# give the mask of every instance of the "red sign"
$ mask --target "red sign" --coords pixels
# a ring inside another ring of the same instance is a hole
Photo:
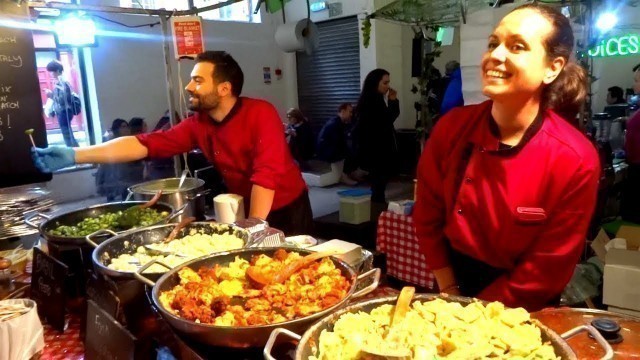
[[[188,16],[184,17],[172,17],[171,20],[172,30],[174,35],[173,38],[176,60],[184,56],[194,57],[198,54],[204,51],[203,32],[201,18],[198,16]]]

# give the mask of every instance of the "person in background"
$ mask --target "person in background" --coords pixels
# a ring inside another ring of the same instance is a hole
[[[621,207],[621,217],[625,220],[634,222],[640,224],[640,109],[629,117],[626,126],[625,147],[626,161],[629,166],[627,170],[627,175],[623,192]],[[634,82],[633,89],[636,95],[640,95],[640,63],[634,69]]]
[[[608,105],[622,104],[626,104],[626,102],[623,89],[617,86],[615,86],[608,88],[608,89],[606,101]]]
[[[46,68],[52,78],[56,79],[53,90],[45,89],[46,96],[53,100],[53,105],[56,117],[66,146],[71,147],[79,147],[78,143],[74,136],[71,122],[74,116],[72,106],[73,108],[72,90],[69,82],[65,81],[62,76],[64,69],[62,63],[57,60],[53,60],[47,64]]]
[[[143,118],[139,117],[133,117],[129,122],[129,124],[131,135],[135,135],[142,134],[146,133],[148,129],[146,123]]]
[[[595,148],[586,137],[566,119],[574,119],[586,97],[586,74],[583,68],[570,61],[574,43],[573,32],[569,20],[555,8],[533,3],[519,6],[504,17],[489,37],[487,49],[481,63],[483,93],[491,99],[483,103],[453,109],[439,121],[427,143],[418,166],[417,197],[413,215],[419,247],[435,276],[441,292],[478,298],[487,301],[499,301],[510,307],[521,307],[534,311],[559,301],[560,295],[571,278],[586,242],[586,233],[594,210],[600,172],[599,158]]]
[[[244,79],[243,71],[233,57],[224,51],[206,51],[196,56],[196,63],[191,73],[191,80],[185,89],[189,94],[189,106],[195,113],[178,124],[165,131],[122,137],[103,144],[80,148],[60,147],[32,148],[32,156],[35,166],[43,172],[49,172],[78,163],[117,163],[152,158],[167,158],[199,147],[205,156],[221,173],[229,192],[241,195],[249,206],[248,217],[268,220],[270,225],[283,231],[287,235],[299,235],[312,233],[313,218],[307,189],[299,169],[288,151],[282,122],[274,106],[265,101],[241,96]]]
[[[174,161],[173,158],[163,158],[159,159],[149,159],[146,164],[147,173],[146,173],[145,180],[151,180],[175,177]],[[152,132],[169,130],[171,127],[169,111],[168,109],[159,120],[153,129]],[[177,113],[176,114],[176,119],[180,119]]]
[[[464,104],[464,100],[462,90],[462,82],[460,64],[455,60],[447,63],[445,67],[446,74],[449,79],[440,108],[440,116],[444,116],[447,112],[456,107],[463,106]]]
[[[299,109],[292,108],[287,111],[287,125],[285,129],[285,133],[287,137],[289,148],[293,157],[302,171],[308,170],[308,161],[314,156],[314,146],[315,142],[313,136],[313,132],[308,120]]]
[[[127,188],[134,185],[141,183],[148,177],[146,163],[144,160],[137,160],[119,164],[120,170],[121,182],[125,184]],[[129,127],[130,135],[135,136],[146,133],[147,131],[147,125],[143,118],[139,117],[134,117],[129,120]],[[125,197],[129,194],[126,192],[122,194]]]
[[[346,164],[347,160],[354,161],[349,157],[348,139],[350,135],[353,110],[352,104],[348,103],[339,104],[337,115],[325,123],[318,136],[317,148],[317,155],[320,160],[328,162],[340,172],[340,182],[346,185],[355,185],[358,183],[348,175],[353,169],[353,164]]]
[[[356,109],[357,119],[356,131],[358,158],[358,163],[361,168],[369,173],[369,180],[371,182],[372,202],[386,203],[385,192],[388,183],[395,172],[398,153],[394,123],[400,112],[399,103],[396,90],[390,87],[390,77],[389,72],[383,69],[375,69],[366,76]]]
[[[127,184],[121,179],[121,170],[124,164],[100,164],[95,175],[95,179],[97,191],[98,194],[106,197],[108,203],[117,200],[124,200],[126,197]],[[124,136],[130,135],[128,121],[118,118],[113,121],[105,140],[104,141],[112,140]]]

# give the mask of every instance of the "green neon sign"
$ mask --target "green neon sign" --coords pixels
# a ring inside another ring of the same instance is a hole
[[[588,51],[589,56],[594,57],[603,57],[620,56],[638,54],[640,53],[640,36],[636,34],[629,34],[631,35],[626,35],[603,40],[594,48]]]

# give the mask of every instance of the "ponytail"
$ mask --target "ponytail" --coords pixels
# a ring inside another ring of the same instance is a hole
[[[568,62],[555,80],[544,89],[542,103],[544,108],[553,110],[568,121],[573,122],[577,114],[579,113],[587,95],[587,80],[586,71],[579,65],[573,62]]]

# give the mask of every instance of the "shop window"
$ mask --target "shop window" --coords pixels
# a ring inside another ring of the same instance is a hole
[[[47,103],[48,98],[46,94],[47,90],[53,91],[55,84],[55,80],[46,69],[47,64],[53,60],[57,60],[61,62],[64,68],[62,76],[65,81],[69,82],[72,90],[75,93],[82,99],[84,99],[81,77],[81,70],[79,66],[78,51],[74,49],[57,49],[53,33],[37,31],[33,33],[34,44],[36,49],[36,64],[40,86],[40,94],[43,105]],[[73,116],[71,123],[71,128],[74,137],[80,146],[88,146],[94,143],[92,133],[89,129],[85,112],[85,102],[83,100],[83,110],[77,115]],[[43,110],[43,119],[46,126],[48,145],[65,145],[65,143],[60,125],[56,116],[48,117]]]
[[[244,0],[221,8],[212,10],[199,14],[204,19],[210,20],[229,21],[257,23],[261,23],[261,17],[260,12],[254,14],[253,12],[259,0]],[[120,6],[132,8],[157,9],[163,8],[168,9],[184,10],[188,9],[188,0],[120,0]],[[227,0],[194,0],[194,6],[199,8],[212,5],[226,1]]]

